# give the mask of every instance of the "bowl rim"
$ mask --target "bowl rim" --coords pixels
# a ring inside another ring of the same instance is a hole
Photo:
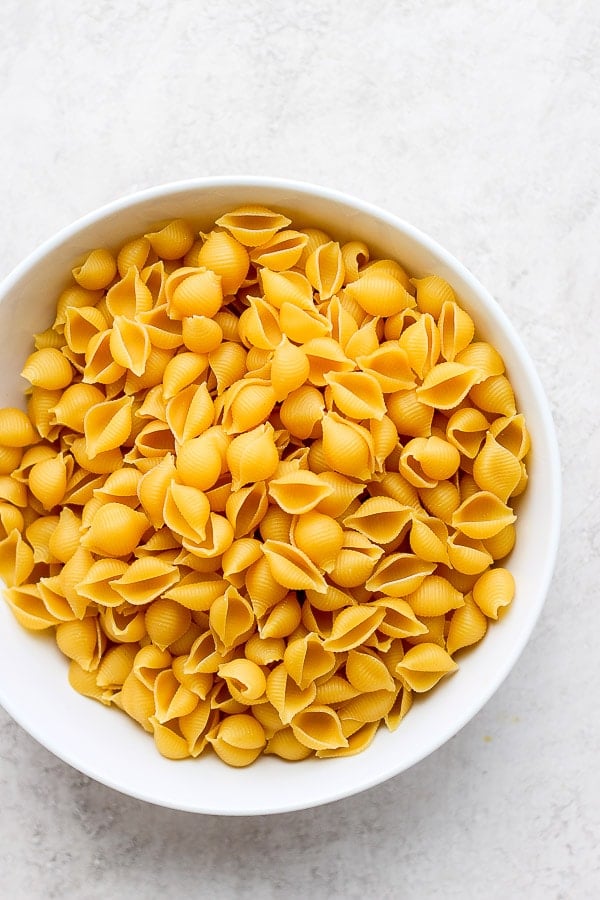
[[[530,628],[523,631],[489,681],[485,690],[479,692],[475,702],[466,706],[460,715],[428,745],[425,754],[420,749],[396,768],[368,774],[356,784],[346,789],[323,791],[323,797],[308,803],[299,801],[274,807],[213,809],[204,807],[196,802],[174,803],[128,786],[86,764],[58,742],[22,715],[0,683],[0,705],[27,733],[59,759],[89,777],[119,792],[158,806],[203,814],[234,816],[263,815],[297,811],[331,803],[367,790],[405,771],[425,759],[453,737],[480,712],[506,679],[530,639],[545,603],[554,573],[560,538],[562,513],[562,487],[560,454],[556,431],[549,403],[536,368],[518,332],[500,305],[465,265],[429,235],[407,221],[375,204],[340,190],[301,180],[257,175],[216,175],[166,182],[121,196],[75,219],[38,245],[0,281],[0,301],[29,270],[47,255],[84,229],[110,216],[148,201],[170,197],[176,202],[177,196],[198,189],[252,187],[258,190],[286,190],[346,205],[402,233],[419,244],[460,276],[501,321],[519,357],[520,364],[535,396],[546,443],[544,449],[552,495],[551,519],[543,575],[539,583],[538,602],[530,616]]]

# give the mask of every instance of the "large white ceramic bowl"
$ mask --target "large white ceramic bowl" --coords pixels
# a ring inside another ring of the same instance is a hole
[[[477,713],[504,680],[528,641],[545,599],[556,557],[560,511],[560,468],[556,438],[547,401],[534,367],[518,336],[497,303],[468,270],[433,240],[397,217],[367,203],[322,187],[277,179],[245,177],[221,177],[186,181],[153,188],[110,204],[72,224],[31,254],[5,281],[0,292],[0,333],[3,343],[0,365],[0,405],[22,405],[24,382],[18,374],[31,347],[31,335],[51,323],[56,298],[69,280],[71,267],[96,245],[116,248],[127,239],[170,217],[186,217],[204,229],[226,210],[255,202],[282,210],[303,226],[320,226],[339,239],[362,238],[379,254],[398,258],[412,274],[438,273],[449,281],[475,321],[479,333],[499,348],[532,436],[529,487],[519,503],[518,541],[508,563],[518,585],[515,600],[504,620],[490,628],[484,642],[460,660],[460,669],[415,706],[394,734],[380,729],[372,745],[362,754],[347,758],[287,763],[272,757],[262,758],[247,769],[230,769],[212,754],[194,760],[173,762],[159,756],[150,737],[125,716],[74,693],[67,681],[67,664],[51,638],[22,630],[4,603],[0,601],[0,703],[22,727],[53,753],[82,772],[126,794],[169,807],[196,812],[233,815],[266,814],[310,807],[360,792],[409,768],[446,742]]]

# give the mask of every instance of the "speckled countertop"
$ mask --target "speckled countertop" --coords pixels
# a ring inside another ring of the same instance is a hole
[[[519,329],[539,370],[553,408],[563,455],[565,496],[562,543],[554,582],[534,636],[507,681],[477,717],[442,749],[403,775],[366,793],[316,810],[248,820],[201,817],[155,808],[102,787],[58,761],[0,711],[0,890],[6,898],[305,898],[593,898],[600,892],[599,659],[597,634],[600,539],[598,307],[598,239],[600,232],[600,11],[594,0],[388,2],[334,2],[145,0],[5,1],[0,6],[0,186],[0,274],[4,275],[40,241],[85,212],[121,195],[157,183],[206,174],[271,174],[318,182],[366,198],[413,222],[449,248],[489,287]]]

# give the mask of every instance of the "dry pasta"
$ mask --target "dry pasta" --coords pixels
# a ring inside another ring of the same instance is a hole
[[[21,373],[31,384],[27,409],[0,409],[0,570],[7,603],[22,627],[53,632],[59,649],[69,660],[68,679],[75,691],[122,711],[153,736],[158,751],[171,760],[212,751],[230,766],[249,766],[263,752],[289,761],[350,755],[366,749],[382,722],[390,731],[398,727],[414,700],[458,668],[453,656],[480,641],[514,599],[514,579],[504,564],[515,542],[516,498],[526,487],[530,437],[499,352],[481,337],[449,284],[434,273],[412,278],[396,260],[376,259],[360,237],[342,244],[325,232],[294,223],[282,212],[251,204],[224,213],[206,233],[181,218],[161,223],[117,249],[95,248],[72,271],[73,283],[58,297],[54,324],[39,332]]]

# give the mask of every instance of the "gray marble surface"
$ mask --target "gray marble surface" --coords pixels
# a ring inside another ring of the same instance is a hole
[[[313,181],[369,199],[416,224],[454,252],[492,291],[522,333],[551,401],[563,454],[565,501],[562,541],[555,578],[534,636],[507,681],[479,715],[447,745],[412,770],[362,795],[311,811],[254,819],[199,817],[157,808],[117,794],[60,763],[0,711],[0,893],[7,898],[353,897],[410,898],[593,898],[600,893],[600,732],[598,628],[600,528],[598,311],[600,11],[595,0],[389,2],[334,2],[120,0],[5,0],[0,6],[0,274],[5,274],[38,243],[81,214],[135,189],[190,176],[237,173],[278,175]]]

